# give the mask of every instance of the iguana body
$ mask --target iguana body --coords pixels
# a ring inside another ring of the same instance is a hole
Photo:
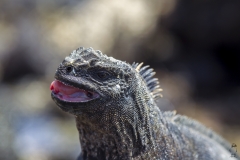
[[[143,67],[139,64],[134,63],[133,65],[106,56],[99,51],[95,51],[91,48],[85,49],[81,47],[74,51],[61,63],[56,72],[55,76],[56,80],[51,83],[52,98],[61,109],[72,114],[76,117],[77,128],[80,136],[80,142],[82,150],[79,159],[88,160],[112,160],[116,159],[123,160],[136,160],[140,159],[149,160],[215,160],[234,160],[229,150],[232,147],[220,137],[200,124],[183,116],[177,115],[173,112],[166,112],[162,113],[156,104],[154,99],[160,95],[160,90],[157,79],[152,77],[155,73],[147,66]]]

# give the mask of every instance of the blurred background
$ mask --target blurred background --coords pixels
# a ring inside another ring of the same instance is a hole
[[[0,159],[9,160],[75,160],[80,151],[80,147],[74,117],[61,111],[51,99],[49,85],[54,79],[55,70],[63,59],[73,50],[81,46],[97,49],[108,55],[127,62],[144,62],[156,70],[163,92],[163,98],[159,99],[157,103],[162,110],[177,110],[178,114],[183,114],[198,120],[217,132],[230,142],[238,145],[238,151],[240,147],[240,9],[240,0],[220,0],[131,0],[112,1],[108,0],[26,0],[0,0]]]

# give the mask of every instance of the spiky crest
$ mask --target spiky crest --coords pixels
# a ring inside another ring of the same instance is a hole
[[[155,74],[154,70],[152,68],[148,68],[150,67],[149,65],[145,66],[142,67],[143,63],[135,63],[135,61],[132,65],[132,66],[141,76],[144,80],[147,86],[149,91],[152,95],[154,99],[157,99],[158,97],[162,97],[161,90],[162,92],[162,90],[159,85],[159,82],[157,78],[153,78],[153,77]]]

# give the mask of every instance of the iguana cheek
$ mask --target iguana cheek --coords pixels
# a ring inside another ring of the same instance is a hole
[[[50,86],[50,90],[59,98],[65,101],[74,102],[85,102],[95,98],[99,97],[99,94],[90,92],[85,90],[81,89],[66,85],[61,82],[57,80],[56,80],[52,82]]]

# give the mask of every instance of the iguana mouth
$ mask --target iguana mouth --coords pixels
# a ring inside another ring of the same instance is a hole
[[[83,89],[76,88],[65,84],[57,80],[55,80],[51,83],[50,87],[50,91],[51,90],[54,96],[63,101],[70,102],[87,102],[91,100],[95,99],[99,97],[99,94],[94,92],[87,91]]]

